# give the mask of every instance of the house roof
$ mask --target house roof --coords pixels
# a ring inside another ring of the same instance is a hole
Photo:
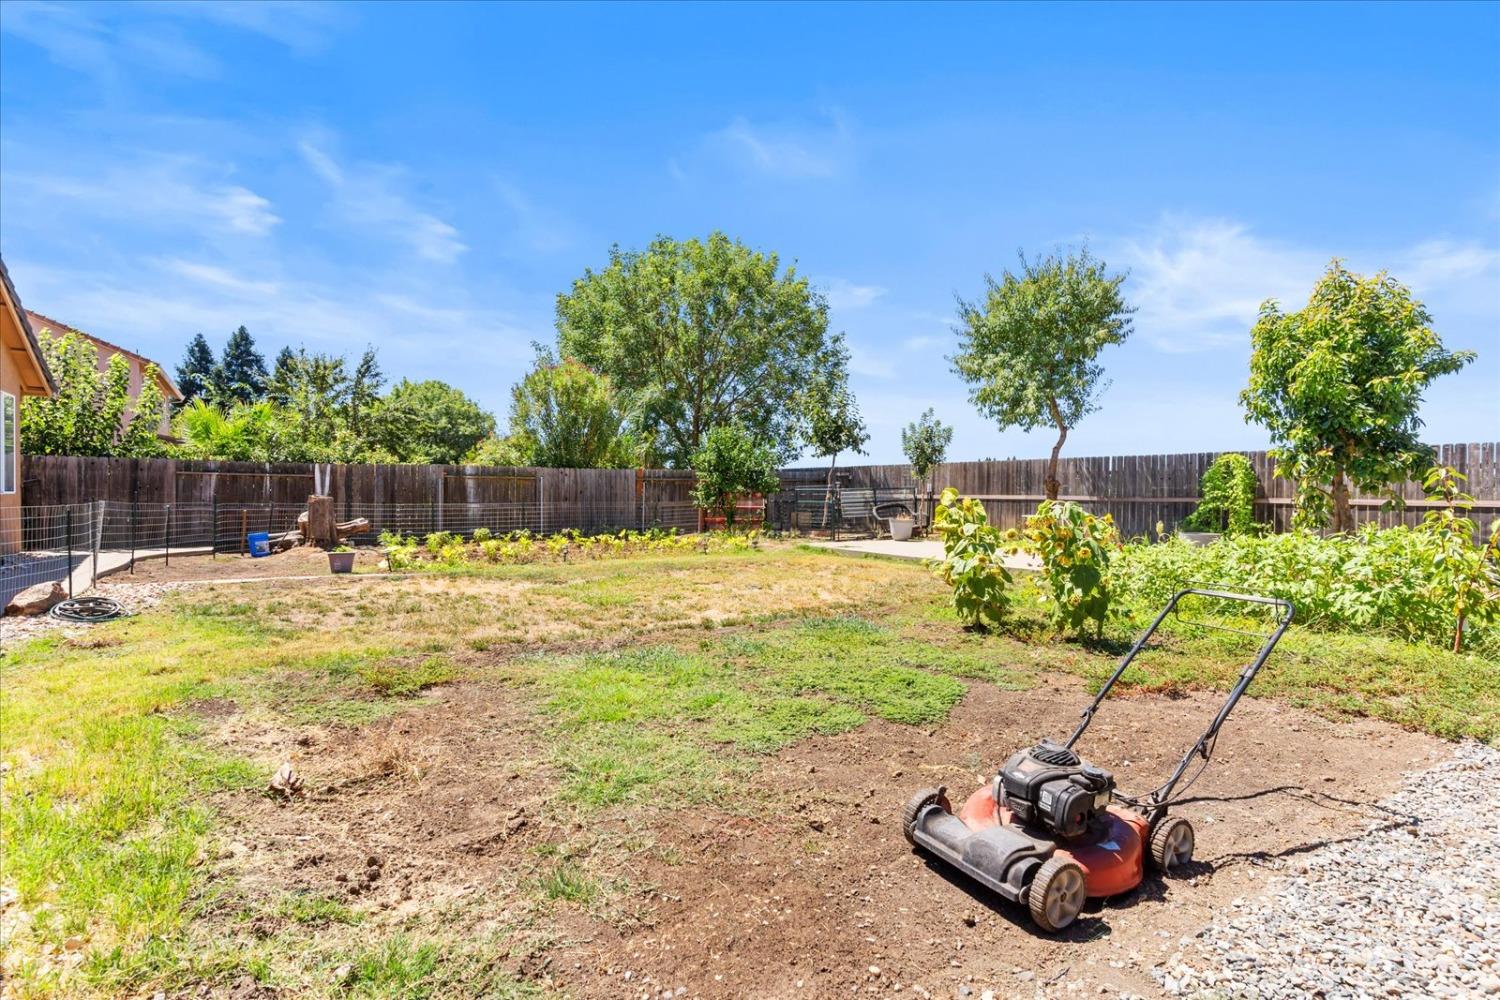
[[[134,351],[36,312],[27,310],[27,314],[35,328],[52,330],[59,337],[71,332],[93,343],[106,354],[119,354],[138,362],[143,366],[156,365],[163,389],[172,401],[181,401],[184,397],[164,366]]]
[[[0,281],[3,285],[7,303],[11,308],[18,326],[22,333],[27,351],[50,394],[55,395],[58,390],[58,386],[48,366],[35,333],[29,322],[29,315],[22,305],[18,294],[2,258],[0,258]]]

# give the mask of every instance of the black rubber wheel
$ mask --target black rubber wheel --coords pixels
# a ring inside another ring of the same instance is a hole
[[[1079,864],[1065,858],[1053,857],[1046,861],[1035,875],[1027,893],[1027,904],[1033,920],[1044,931],[1057,932],[1071,924],[1081,910],[1087,896],[1085,876]]]
[[[1179,816],[1167,816],[1160,819],[1151,830],[1149,847],[1152,866],[1160,872],[1167,873],[1184,866],[1191,862],[1195,841],[1193,827],[1187,819]]]
[[[946,796],[946,789],[942,787],[926,788],[919,791],[909,799],[903,810],[903,831],[907,840],[916,847],[914,835],[915,825],[920,814],[928,805],[937,805],[951,813],[951,804]]]

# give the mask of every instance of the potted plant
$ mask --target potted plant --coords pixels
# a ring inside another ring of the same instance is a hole
[[[911,539],[915,525],[915,519],[909,516],[895,516],[887,519],[888,526],[893,541],[907,541]]]
[[[328,552],[329,565],[331,573],[340,574],[352,573],[356,554],[353,548],[345,544],[340,544]]]

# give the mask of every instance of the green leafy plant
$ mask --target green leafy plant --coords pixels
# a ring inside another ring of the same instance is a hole
[[[132,397],[130,366],[124,354],[111,354],[103,370],[99,369],[99,349],[90,341],[72,331],[59,338],[48,335],[40,336],[41,350],[60,390],[54,397],[25,398],[20,411],[21,451],[26,454],[119,457],[156,457],[165,452],[157,433],[166,407],[155,365],[147,365],[142,375],[140,391]]]
[[[1455,653],[1462,651],[1466,626],[1471,619],[1488,623],[1500,618],[1500,518],[1492,521],[1487,540],[1477,541],[1477,525],[1466,513],[1473,507],[1473,498],[1461,489],[1467,477],[1448,466],[1438,466],[1429,470],[1424,479],[1424,489],[1429,497],[1445,501],[1444,507],[1430,511],[1424,518],[1421,530],[1432,537],[1434,545],[1432,586],[1451,607],[1454,622],[1452,648]]]
[[[1278,474],[1299,484],[1296,526],[1314,528],[1330,523],[1336,533],[1353,530],[1350,486],[1374,492],[1421,472],[1431,460],[1430,450],[1421,443],[1419,411],[1424,391],[1435,380],[1474,361],[1473,351],[1446,351],[1424,306],[1401,284],[1383,272],[1369,278],[1349,272],[1336,258],[1316,285],[1305,308],[1285,314],[1274,300],[1264,303],[1252,331],[1249,383],[1240,396],[1248,418],[1269,430]]]
[[[353,547],[347,544],[338,544],[330,550],[333,553],[351,553],[355,551]]]
[[[982,503],[976,499],[960,497],[957,490],[950,487],[943,491],[934,514],[932,529],[943,542],[945,556],[934,566],[934,574],[952,589],[952,603],[962,623],[979,627],[1001,624],[1009,605],[1008,589],[1013,579],[1002,561],[1006,534],[989,523]]]
[[[1112,555],[1121,547],[1111,514],[1096,516],[1072,501],[1043,500],[1035,514],[1028,517],[1020,536],[1028,549],[1041,558],[1048,591],[1041,596],[1057,626],[1080,632],[1088,621],[1094,622],[1096,637],[1102,637],[1104,623],[1110,612],[1113,595],[1107,572]]]
[[[952,360],[955,373],[969,386],[969,400],[981,413],[995,420],[1000,429],[1054,427],[1058,434],[1045,471],[1045,497],[1054,500],[1059,497],[1058,458],[1070,429],[1096,409],[1106,384],[1098,357],[1105,346],[1123,343],[1130,333],[1132,309],[1120,293],[1125,274],[1109,274],[1106,265],[1085,250],[1065,257],[1045,256],[1031,263],[1022,256],[1020,274],[1006,272],[998,282],[987,275],[984,300],[972,303],[960,300],[960,345]]]
[[[1254,505],[1258,485],[1253,466],[1246,456],[1236,453],[1226,453],[1217,457],[1201,479],[1201,499],[1197,507],[1181,524],[1189,531],[1218,532],[1229,534],[1242,534],[1255,530]]]
[[[471,540],[476,543],[483,543],[489,541],[493,538],[493,532],[487,527],[480,526],[472,532]]]
[[[771,449],[755,439],[747,429],[736,423],[711,429],[703,446],[693,455],[692,466],[697,478],[692,493],[693,502],[702,509],[720,511],[728,528],[733,531],[737,500],[744,495],[774,491],[779,485],[775,455]]]
[[[902,432],[902,443],[903,453],[911,464],[913,477],[919,485],[926,484],[930,492],[932,486],[929,479],[936,467],[945,460],[947,449],[952,439],[953,429],[936,419],[932,408],[927,408],[916,421],[906,426]]]

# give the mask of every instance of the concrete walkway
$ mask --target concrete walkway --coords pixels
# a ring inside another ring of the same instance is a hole
[[[816,541],[808,543],[812,546],[842,553],[877,556],[913,560],[932,560],[941,558],[943,554],[942,542],[930,539],[899,541],[886,538],[842,541]],[[1038,570],[1041,566],[1040,560],[1029,554],[1023,553],[1015,555],[1007,555],[1003,561],[1007,568],[1019,570]]]

